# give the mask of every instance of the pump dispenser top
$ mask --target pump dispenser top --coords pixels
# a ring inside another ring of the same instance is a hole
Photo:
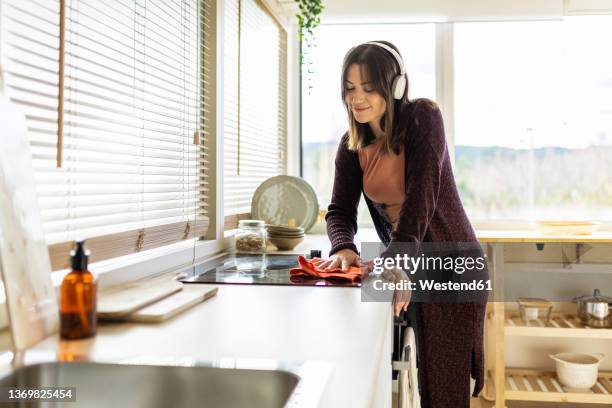
[[[85,241],[81,240],[75,242],[76,246],[71,252],[71,266],[72,270],[82,271],[86,271],[88,266],[88,261],[90,254],[89,250],[85,249],[84,245]]]

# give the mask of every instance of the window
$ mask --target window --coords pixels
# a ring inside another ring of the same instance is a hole
[[[54,270],[66,268],[71,241],[77,238],[87,238],[94,262],[206,235],[209,223],[207,153],[211,130],[207,122],[215,109],[210,97],[214,62],[210,50],[215,41],[210,2],[193,0],[135,0],[65,0],[7,0],[3,2],[2,39],[3,64],[8,95],[26,114],[42,218]],[[61,6],[65,10],[64,43],[59,42]],[[62,155],[61,167],[56,166],[58,154]],[[60,66],[60,50],[65,58]],[[62,144],[58,143],[58,132],[62,135]]]
[[[286,173],[286,102],[287,33],[257,0],[230,0],[225,2],[224,61],[224,208],[226,230],[236,228],[238,219],[250,217],[251,199],[257,187],[267,178]]]
[[[409,81],[409,98],[425,97],[435,99],[436,92],[435,69],[435,24],[369,24],[367,25],[321,25],[316,31],[316,47],[310,50],[311,67],[304,67],[302,75],[302,155],[303,177],[315,187],[321,208],[327,208],[332,194],[335,154],[340,138],[348,130],[347,114],[341,99],[340,77],[343,58],[350,48],[366,41],[385,40],[389,41],[398,47],[403,58]],[[364,200],[360,200],[359,225],[371,225],[371,220]]]
[[[551,218],[612,220],[612,54],[607,52],[612,34],[612,16],[566,17],[564,21],[473,23],[456,24],[454,34],[455,74],[455,145],[456,177],[464,204],[472,220],[527,220]]]

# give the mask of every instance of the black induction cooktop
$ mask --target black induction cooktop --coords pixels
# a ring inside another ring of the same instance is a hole
[[[338,286],[359,287],[360,283],[339,282],[320,279],[313,279],[290,277],[290,269],[298,266],[297,255],[247,255],[230,254],[195,266],[184,271],[185,277],[179,280],[184,283],[240,284],[305,286]]]

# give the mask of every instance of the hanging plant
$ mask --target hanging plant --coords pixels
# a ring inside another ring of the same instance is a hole
[[[309,94],[313,87],[312,83],[313,65],[311,57],[311,52],[316,46],[316,39],[314,34],[314,30],[320,23],[320,16],[324,8],[321,0],[295,0],[299,7],[299,11],[296,15],[298,19],[299,34],[299,38],[301,46],[300,55],[300,64],[302,68],[302,72],[306,71],[306,80]]]

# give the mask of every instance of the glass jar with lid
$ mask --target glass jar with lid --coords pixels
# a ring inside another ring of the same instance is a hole
[[[250,254],[264,254],[266,251],[266,230],[264,221],[260,220],[240,220],[239,222],[238,229],[235,236],[235,247],[237,253]]]

